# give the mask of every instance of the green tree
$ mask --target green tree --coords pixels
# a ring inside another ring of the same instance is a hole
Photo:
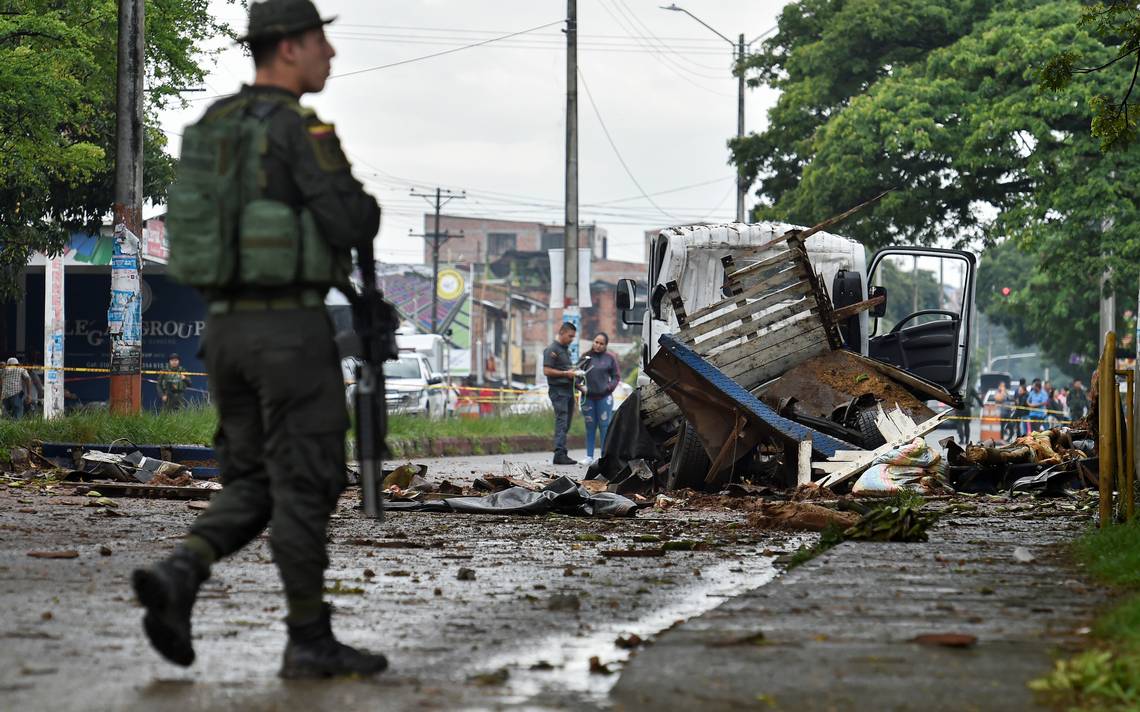
[[[112,206],[114,185],[117,0],[0,0],[0,300],[15,297],[14,276],[35,251],[56,253],[65,247],[68,232],[79,229],[96,230]],[[179,90],[201,83],[211,53],[199,49],[210,39],[234,33],[209,13],[207,0],[148,0],[146,7],[146,63],[144,187],[145,198],[160,203],[173,176],[174,159],[165,153],[166,137],[158,128],[157,113],[172,101],[179,101]]]
[[[1115,52],[1078,23],[1081,4],[1073,0],[803,0],[784,7],[778,31],[751,62],[752,79],[783,91],[766,130],[734,144],[734,155],[760,184],[757,217],[809,224],[891,187],[897,190],[844,225],[844,232],[872,248],[890,244],[950,244],[979,247],[1009,242],[1029,266],[1017,298],[1020,337],[1080,353],[1096,352],[1095,309],[1084,311],[1097,297],[1097,276],[1109,265],[1120,284],[1135,284],[1140,245],[1136,187],[1139,167],[1132,149],[1105,155],[1089,131],[1092,101],[1099,95],[1124,96],[1133,75],[1120,62],[1047,95],[1038,89],[1041,67],[1060,51],[1073,51],[1096,65],[1108,62]],[[1063,333],[1076,330],[1078,347]],[[1065,363],[1068,354],[1050,354]]]
[[[1076,75],[1090,74],[1102,71],[1119,63],[1132,72],[1132,79],[1122,95],[1098,94],[1091,99],[1090,104],[1093,109],[1092,134],[1101,139],[1102,150],[1126,148],[1134,142],[1136,137],[1136,115],[1140,107],[1131,101],[1140,69],[1140,10],[1135,3],[1121,0],[1111,0],[1107,2],[1096,2],[1081,9],[1078,25],[1116,49],[1111,58],[1097,66],[1078,66],[1085,57],[1076,49],[1066,49],[1053,56],[1045,65],[1041,74],[1041,84],[1047,89],[1056,91],[1067,87]]]

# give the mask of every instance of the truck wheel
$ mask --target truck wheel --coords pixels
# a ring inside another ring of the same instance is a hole
[[[703,489],[705,477],[711,464],[702,444],[695,431],[686,421],[682,425],[677,442],[673,449],[669,467],[667,483],[668,489],[679,489],[684,488]]]
[[[879,430],[876,424],[877,409],[867,408],[859,411],[856,416],[856,421],[859,432],[863,435],[861,446],[866,449],[872,450],[886,444],[886,440]]]

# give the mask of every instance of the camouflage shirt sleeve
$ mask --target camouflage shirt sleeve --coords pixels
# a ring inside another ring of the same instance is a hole
[[[302,108],[299,112],[279,112],[290,116],[270,140],[281,141],[291,158],[289,164],[293,179],[300,192],[301,201],[313,214],[324,238],[337,247],[352,247],[373,238],[378,232],[380,220],[380,208],[376,200],[364,190],[362,184],[353,177],[350,164],[342,149],[333,125],[321,122],[311,110]]]

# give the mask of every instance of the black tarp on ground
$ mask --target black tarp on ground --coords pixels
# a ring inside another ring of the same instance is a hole
[[[512,487],[490,495],[479,497],[453,497],[445,499],[421,502],[385,502],[385,509],[392,511],[422,511],[514,515],[534,515],[554,512],[580,516],[635,516],[637,504],[624,496],[607,492],[592,494],[569,477],[561,476],[542,490],[534,491],[521,487]]]
[[[648,463],[660,462],[664,457],[640,416],[640,389],[636,389],[619,407],[611,421],[603,448],[604,454],[598,461],[590,465],[585,478],[590,479],[604,478],[610,482],[622,480],[630,474],[629,463],[635,460],[644,460]],[[664,489],[664,482],[658,483],[660,489]]]

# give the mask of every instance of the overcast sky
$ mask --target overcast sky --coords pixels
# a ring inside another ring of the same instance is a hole
[[[468,194],[445,208],[445,213],[562,223],[563,215],[565,132],[565,1],[551,0],[317,0],[322,14],[339,16],[327,32],[337,52],[326,91],[303,100],[334,125],[359,177],[379,200],[385,213],[377,243],[378,256],[388,262],[421,262],[422,240],[407,235],[422,232],[426,202],[408,192],[440,187]],[[595,222],[609,231],[611,259],[641,259],[643,230],[698,221],[732,221],[736,196],[725,142],[736,131],[736,80],[731,76],[732,47],[686,14],[659,9],[663,0],[579,0],[579,176],[581,221]],[[751,40],[773,27],[783,0],[690,0],[679,4],[727,37]],[[166,111],[162,120],[176,154],[180,129],[200,115],[210,96],[233,92],[253,75],[250,60],[237,48],[225,51],[188,108]],[[775,93],[763,89],[746,91],[746,130],[762,130]],[[243,31],[247,23],[241,8],[214,0],[210,6]],[[384,68],[390,64],[489,40],[482,46]],[[507,39],[495,39],[514,32],[526,32]]]

